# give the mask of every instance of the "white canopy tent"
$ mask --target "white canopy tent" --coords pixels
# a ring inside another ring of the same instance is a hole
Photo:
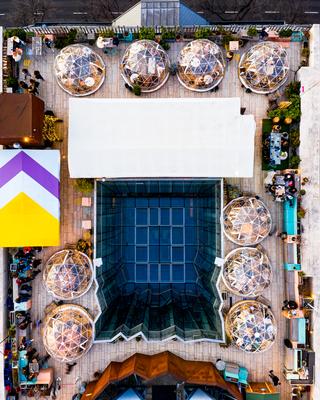
[[[74,178],[86,177],[91,178],[166,178],[235,177],[253,177],[255,124],[253,115],[240,115],[240,98],[189,98],[101,99],[83,99],[69,98],[69,152],[68,156],[70,176]]]

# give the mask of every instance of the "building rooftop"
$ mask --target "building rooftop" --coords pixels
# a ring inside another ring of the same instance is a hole
[[[64,377],[60,398],[64,400],[70,398],[75,392],[75,380],[78,375],[84,380],[91,381],[94,370],[103,370],[111,360],[123,361],[130,354],[141,352],[148,354],[153,354],[162,350],[170,350],[177,354],[190,359],[213,361],[219,358],[240,363],[250,369],[252,380],[259,381],[264,379],[266,372],[266,366],[275,369],[275,373],[279,375],[281,362],[283,355],[284,324],[281,320],[280,316],[284,287],[284,274],[282,268],[275,268],[274,277],[269,287],[264,291],[264,295],[270,302],[276,320],[279,324],[277,338],[269,351],[252,355],[237,350],[233,347],[223,348],[214,343],[199,343],[194,347],[178,341],[162,342],[158,343],[139,341],[94,344],[89,351],[80,359],[70,375],[64,375],[64,366],[52,357],[48,364],[54,366],[57,374]],[[42,253],[42,257],[46,262],[54,252],[64,249],[66,244],[75,243],[88,232],[82,229],[82,221],[87,220],[94,221],[93,208],[81,206],[81,194],[75,190],[74,181],[70,179],[68,167],[68,127],[69,95],[57,85],[53,70],[54,61],[58,51],[49,50],[41,56],[30,57],[29,71],[40,70],[46,80],[40,84],[40,97],[45,100],[46,108],[54,110],[55,114],[65,121],[59,128],[59,133],[63,141],[54,145],[61,150],[62,167],[61,172],[61,246],[45,248]],[[191,91],[185,88],[178,82],[177,77],[171,77],[163,87],[155,93],[145,94],[146,98],[197,98],[206,97],[218,98],[240,97],[242,106],[246,108],[246,113],[254,115],[257,125],[255,137],[259,137],[261,129],[261,120],[265,117],[269,98],[253,93],[245,93],[238,78],[237,64],[235,59],[228,64],[227,72],[216,93],[200,93]],[[122,42],[114,55],[106,54],[94,47],[106,66],[106,78],[98,91],[92,94],[89,98],[116,98],[138,100],[125,88],[119,70],[119,66],[128,45]],[[264,174],[261,170],[261,151],[259,141],[255,140],[254,179],[232,177],[231,182],[239,185],[242,190],[264,196]],[[34,303],[32,310],[32,318],[37,319],[39,315],[43,315],[45,308],[52,300],[51,295],[43,291],[41,279],[34,282],[34,293],[41,294]],[[92,289],[75,301],[78,305],[87,307],[93,319],[98,317],[100,311],[95,294],[97,288],[94,284]],[[273,237],[266,236],[263,244],[272,264],[279,265],[281,258],[281,244]],[[301,43],[291,43],[287,49],[290,64],[289,79],[293,79],[293,73],[300,64]],[[269,210],[272,220],[280,223],[281,217],[279,210],[270,199],[263,197],[264,202]],[[185,42],[176,42],[171,44],[168,54],[171,61],[176,60]],[[289,397],[289,387],[284,381],[280,388],[283,398]],[[44,351],[38,330],[34,330],[34,337],[40,351]],[[225,255],[234,248],[234,244],[226,240],[224,244]],[[88,165],[95,161],[91,158],[83,159],[83,163]],[[91,130],[87,130],[87,143],[90,143]],[[239,299],[234,295],[230,295],[234,304]],[[240,55],[249,48],[249,44],[240,51]],[[127,115],[124,109],[123,118]]]

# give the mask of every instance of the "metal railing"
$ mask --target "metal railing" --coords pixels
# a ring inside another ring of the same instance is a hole
[[[76,32],[87,34],[103,33],[112,30],[115,34],[127,32],[132,33],[139,33],[141,27],[137,26],[115,26],[103,24],[91,25],[70,25],[28,26],[23,28],[26,32],[38,34],[67,34],[72,29],[78,30]],[[220,25],[196,26],[178,26],[164,27],[169,31],[178,32],[179,34],[188,36],[195,33],[199,28],[203,29],[203,28],[211,30],[214,33],[222,28],[227,31],[237,33],[250,27],[256,27],[258,31],[264,28],[278,32],[285,29],[290,29],[293,31],[307,31],[311,29],[312,25],[307,25],[285,24],[281,25],[277,24],[272,25],[256,24],[249,24],[245,25],[239,24],[234,24],[230,25]],[[156,33],[160,35],[162,27],[159,26],[154,27]]]

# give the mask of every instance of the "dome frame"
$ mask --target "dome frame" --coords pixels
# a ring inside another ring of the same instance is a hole
[[[128,86],[139,85],[142,93],[151,93],[160,89],[168,81],[170,74],[170,60],[168,55],[161,45],[152,40],[143,39],[131,43],[126,49],[120,64],[120,74]]]
[[[263,202],[255,197],[242,196],[231,201],[223,208],[222,218],[222,222],[224,230],[224,233],[229,240],[238,245],[243,246],[253,246],[264,240],[270,233],[272,226],[272,218],[270,212]]]
[[[271,348],[275,341],[277,333],[277,327],[275,317],[269,308],[264,304],[255,300],[246,300],[235,303],[230,309],[225,320],[225,325],[226,333],[234,346],[247,353],[261,353]]]
[[[95,331],[94,322],[90,314],[81,306],[74,304],[64,304],[53,308],[45,317],[42,332],[42,337],[44,346],[49,355],[51,356],[56,360],[62,362],[72,362],[78,359],[87,353],[90,349],[93,343]]]
[[[265,252],[253,247],[240,247],[229,252],[225,259],[225,260],[222,272],[222,278],[225,285],[230,292],[236,295],[244,297],[257,297],[270,285],[272,278],[272,271],[270,262]]]
[[[104,62],[101,56],[90,48],[81,44],[73,44],[63,48],[56,57],[54,63],[54,70],[57,82],[61,89],[72,96],[81,97],[90,95],[96,92],[102,85],[105,79],[106,67]]]
[[[246,52],[242,55],[238,67],[238,75],[242,84],[253,92],[259,94],[267,94],[272,93],[280,88],[288,79],[290,65],[289,62],[289,57],[285,49],[280,44],[268,41],[266,42],[261,42],[253,46]]]
[[[92,263],[90,259],[86,254],[76,250],[70,249],[64,249],[53,254],[46,263],[43,272],[43,281],[47,291],[55,298],[61,300],[72,300],[81,297],[90,290],[94,280],[94,272]]]
[[[177,77],[182,86],[189,90],[199,92],[207,92],[220,84],[225,74],[225,61],[222,51],[218,45],[207,39],[197,39],[192,41],[182,48],[178,56],[177,63]]]

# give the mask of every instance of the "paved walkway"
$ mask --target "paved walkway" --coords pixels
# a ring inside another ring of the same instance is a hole
[[[118,342],[114,344],[95,344],[89,353],[80,360],[70,375],[64,375],[64,366],[50,359],[49,365],[55,367],[56,376],[62,376],[62,389],[59,399],[69,400],[75,391],[75,383],[77,376],[85,381],[90,380],[95,370],[103,370],[111,360],[122,360],[137,352],[152,354],[167,349],[186,359],[214,361],[218,358],[236,362],[248,368],[250,381],[262,381],[267,379],[268,371],[272,368],[278,376],[282,376],[284,351],[283,342],[285,330],[285,321],[280,315],[281,306],[284,299],[284,280],[282,262],[282,246],[279,240],[273,236],[266,239],[263,243],[272,262],[273,270],[273,282],[264,295],[270,303],[278,324],[278,334],[276,342],[270,350],[260,354],[246,354],[231,347],[223,348],[216,344],[201,343],[193,344],[176,342],[164,343],[146,343],[142,341]],[[47,54],[31,62],[29,70],[40,70],[46,81],[40,84],[40,97],[46,101],[46,108],[51,109],[64,121],[61,133],[64,140],[57,146],[61,151],[62,160],[61,189],[61,248],[68,243],[75,243],[83,234],[81,227],[81,195],[74,190],[73,182],[68,178],[67,153],[68,95],[57,85],[53,72],[53,63],[56,52],[48,50]],[[217,93],[197,93],[186,90],[178,82],[177,77],[171,77],[165,86],[147,97],[204,97],[208,96],[227,97],[241,97],[242,106],[246,108],[246,112],[255,116],[257,126],[255,148],[255,176],[251,179],[233,179],[232,183],[239,184],[242,190],[259,194],[270,209],[275,226],[280,229],[282,225],[282,210],[281,205],[273,203],[270,197],[265,196],[263,182],[266,173],[261,171],[261,120],[265,117],[268,104],[267,96],[244,93],[237,76],[236,60],[227,65],[226,75]],[[118,55],[108,56],[100,52],[107,65],[107,76],[104,84],[92,97],[109,97],[113,98],[132,97],[131,93],[126,90],[118,69],[119,61],[125,45],[120,44]],[[42,316],[45,307],[53,299],[47,294],[39,276],[35,284],[33,303],[33,320]],[[288,50],[290,57],[290,80],[300,64],[300,45],[292,42]],[[94,316],[97,311],[93,288],[83,297],[75,302],[88,308]],[[182,43],[173,43],[169,52],[170,57],[175,60]],[[281,392],[281,400],[289,399],[289,387],[282,379]],[[42,341],[39,337],[40,332],[34,331],[38,349],[43,353]],[[48,248],[42,253],[45,260],[59,248]],[[226,252],[235,246],[226,240]],[[90,141],[90,132],[88,132],[88,141]]]

